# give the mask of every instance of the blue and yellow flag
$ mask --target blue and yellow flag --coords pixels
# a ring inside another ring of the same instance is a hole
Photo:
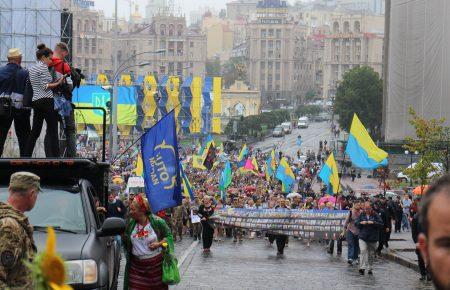
[[[191,185],[190,181],[189,181],[187,176],[184,171],[183,165],[182,165],[180,161],[180,174],[182,179],[183,185],[183,194],[186,198],[190,198],[190,200],[194,200],[195,198],[194,192]]]
[[[180,169],[176,131],[176,125],[174,111],[172,110],[144,134],[141,141],[141,150],[144,166],[144,177],[146,194],[153,212],[157,212],[167,208],[175,207],[181,204],[182,200],[181,189]]]
[[[142,176],[143,174],[143,163],[142,159],[141,154],[138,154],[136,165],[135,172],[137,176]]]
[[[377,147],[364,126],[361,122],[355,112],[353,119],[347,144],[346,151],[354,165],[359,168],[370,169],[374,169],[381,166],[386,166],[388,163],[387,156],[388,158],[388,153],[381,149]]]
[[[219,182],[219,188],[221,191],[225,191],[227,187],[231,184],[232,178],[231,164],[228,160],[225,164],[225,166],[221,174]]]
[[[338,192],[339,188],[339,178],[337,165],[332,152],[323,166],[321,170],[318,175],[327,186],[328,193],[331,194],[335,194]]]
[[[248,152],[248,150],[246,144],[244,144],[239,154],[238,159],[238,167],[243,167],[245,164],[247,158]]]
[[[282,191],[286,193],[291,191],[293,185],[295,181],[295,176],[290,167],[285,157],[284,156],[281,160],[276,172],[276,178],[282,182]]]

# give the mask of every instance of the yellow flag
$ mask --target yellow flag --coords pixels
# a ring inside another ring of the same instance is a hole
[[[137,162],[136,165],[135,172],[137,176],[143,176],[143,162],[142,158],[140,154],[138,154]]]

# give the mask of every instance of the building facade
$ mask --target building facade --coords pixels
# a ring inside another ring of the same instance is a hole
[[[256,10],[258,5],[258,1],[256,0],[237,0],[229,2],[226,4],[227,12],[227,18],[230,20],[244,20],[249,21],[255,18],[256,14]]]
[[[290,106],[295,106],[303,94],[304,96],[306,84],[302,83],[307,81],[309,72],[305,72],[311,67],[305,63],[309,60],[306,55],[306,30],[304,26],[300,26],[288,13],[288,6],[286,1],[265,0],[259,2],[257,10],[257,19],[248,23],[247,36],[247,57],[248,61],[247,68],[248,80],[250,84],[261,91],[263,107],[271,107],[275,108],[282,104]]]
[[[230,58],[234,43],[234,34],[232,30],[231,30],[227,21],[218,17],[213,16],[209,13],[203,17],[202,26],[202,32],[206,35],[207,41],[207,58],[210,59],[215,58],[219,58],[222,63],[226,61]]]
[[[330,98],[334,97],[336,89],[344,74],[349,70],[355,67],[366,65],[372,67],[382,77],[383,59],[384,21],[384,17],[376,16],[352,15],[341,15],[332,18],[332,24],[330,28],[330,33],[325,37],[324,56],[323,89],[323,98]]]

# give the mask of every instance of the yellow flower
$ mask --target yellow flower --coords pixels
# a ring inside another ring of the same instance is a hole
[[[168,247],[168,243],[167,242],[163,242],[162,245],[165,249],[166,248]]]
[[[67,285],[58,285],[52,282],[50,282],[49,285],[52,290],[73,290],[73,288],[71,286]]]
[[[65,268],[63,260],[57,255],[55,250],[56,246],[56,237],[53,228],[49,227],[48,230],[48,236],[46,244],[46,250],[42,256],[40,268],[45,279],[50,285],[55,285],[59,287],[63,287],[65,280]]]

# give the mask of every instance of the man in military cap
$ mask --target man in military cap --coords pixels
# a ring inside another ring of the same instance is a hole
[[[33,229],[24,213],[33,209],[40,189],[40,179],[37,175],[27,172],[16,172],[10,176],[9,193],[7,204],[0,202],[0,289],[32,289],[32,279],[31,274],[28,268],[25,264],[26,261],[30,262],[33,260],[36,250],[33,238]]]

